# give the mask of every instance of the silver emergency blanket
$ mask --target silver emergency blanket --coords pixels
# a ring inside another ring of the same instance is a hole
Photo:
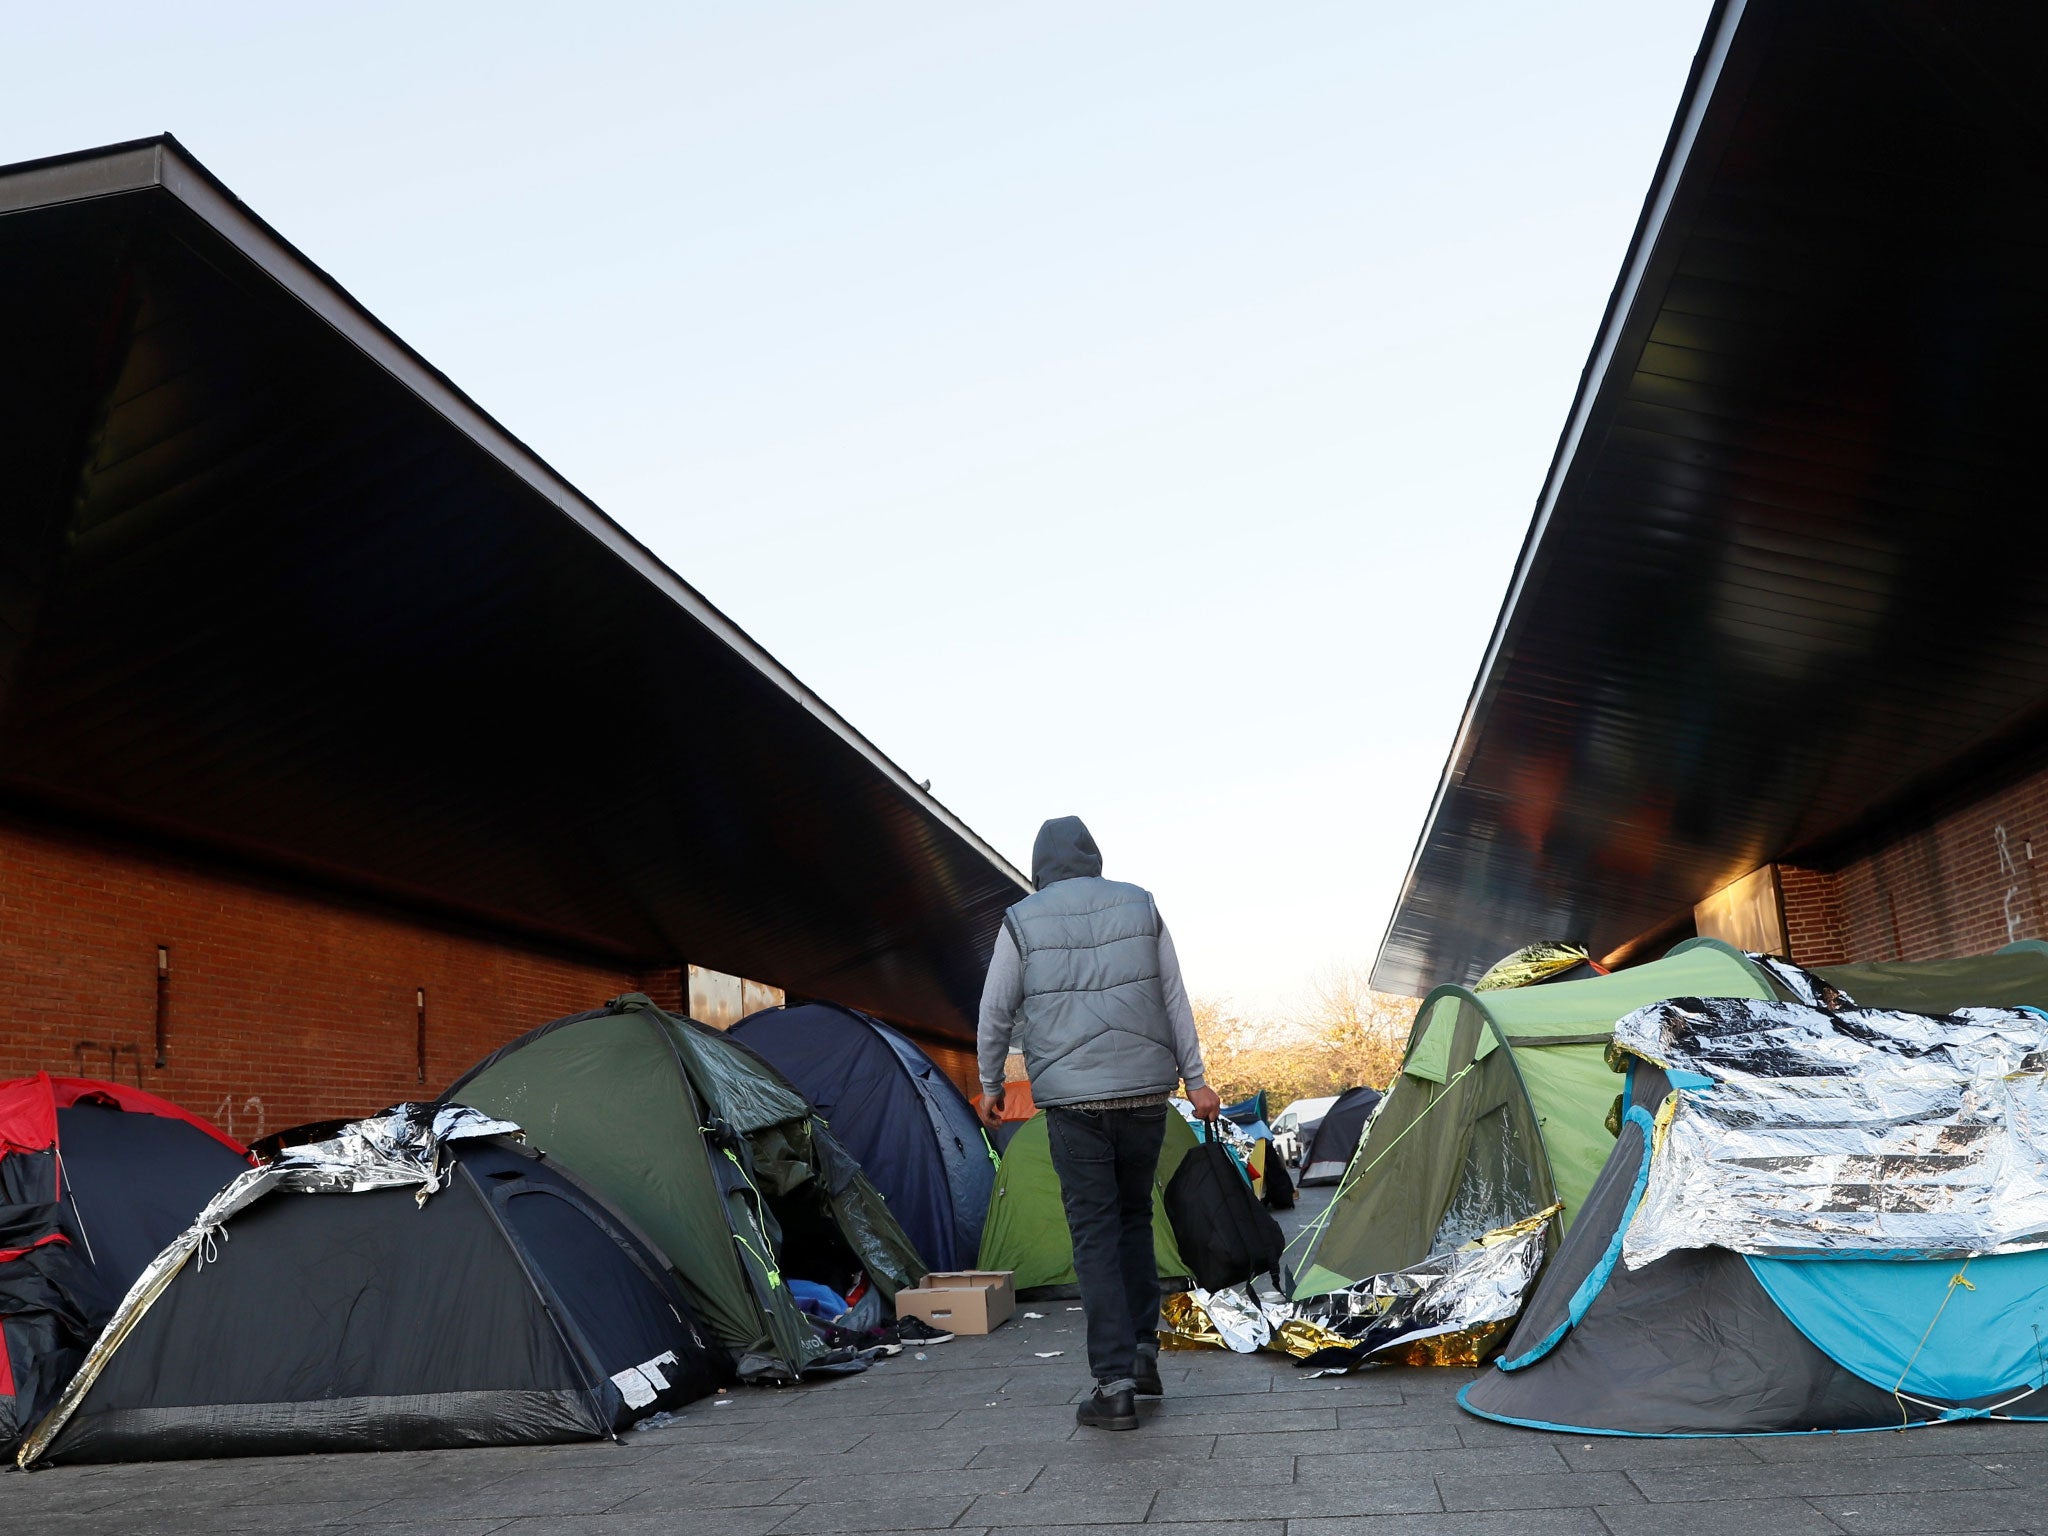
[[[1780,963],[1773,969],[1810,1003],[1728,999],[1674,999],[1637,1010],[1616,1023],[1615,1049],[1663,1067],[1672,1075],[1674,1098],[1660,1111],[1647,1189],[1624,1240],[1623,1261],[1634,1269],[1676,1249],[1715,1246],[1755,1255],[1884,1253],[1946,1257],[2048,1248],[2048,1018],[2026,1009],[1966,1009],[1942,1018],[1863,1008],[1825,983]]]
[[[1408,1364],[1479,1364],[1500,1334],[1518,1317],[1545,1259],[1552,1207],[1450,1252],[1439,1253],[1405,1269],[1365,1277],[1345,1289],[1299,1302],[1301,1316],[1363,1344],[1365,1356],[1401,1349]]]
[[[349,1193],[401,1185],[418,1185],[422,1199],[440,1189],[445,1173],[442,1146],[463,1138],[498,1135],[523,1138],[519,1126],[461,1104],[402,1103],[362,1120],[327,1123],[280,1135],[254,1149],[275,1180],[264,1187],[304,1193]]]
[[[330,1122],[280,1134],[252,1149],[261,1162],[240,1174],[211,1199],[191,1224],[142,1271],[51,1410],[23,1441],[16,1458],[24,1470],[40,1457],[72,1416],[108,1360],[185,1265],[197,1255],[200,1266],[212,1261],[229,1235],[223,1228],[232,1216],[274,1191],[334,1195],[413,1185],[420,1204],[444,1185],[447,1170],[442,1148],[452,1140],[493,1135],[524,1136],[519,1127],[466,1106],[408,1102],[355,1122]]]
[[[1161,1341],[1172,1348],[1216,1347],[1246,1354],[1262,1348],[1341,1368],[1363,1363],[1480,1365],[1518,1315],[1544,1261],[1549,1225],[1561,1207],[1556,1206],[1403,1270],[1366,1277],[1345,1289],[1296,1301],[1257,1284],[1168,1295],[1162,1302]]]

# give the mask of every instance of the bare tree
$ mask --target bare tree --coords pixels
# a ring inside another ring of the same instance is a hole
[[[1276,1110],[1291,1099],[1332,1094],[1360,1084],[1384,1087],[1398,1071],[1416,1007],[1415,1001],[1376,993],[1370,987],[1367,972],[1357,966],[1331,965],[1312,978],[1296,1008],[1264,1014],[1247,1014],[1227,999],[1197,999],[1194,1007],[1210,1081],[1226,1099],[1243,1098],[1264,1087]]]

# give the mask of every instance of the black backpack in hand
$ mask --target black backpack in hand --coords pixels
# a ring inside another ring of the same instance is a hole
[[[1180,1251],[1202,1289],[1211,1290],[1241,1284],[1264,1272],[1276,1275],[1286,1244],[1281,1228],[1255,1195],[1226,1147],[1217,1138],[1215,1122],[1209,1122],[1204,1142],[1185,1155],[1165,1188],[1163,1202]]]

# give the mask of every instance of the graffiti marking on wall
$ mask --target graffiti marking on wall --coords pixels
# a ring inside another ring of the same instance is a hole
[[[267,1121],[265,1108],[261,1097],[252,1095],[242,1099],[238,1106],[233,1093],[222,1098],[211,1117],[228,1134],[245,1142],[252,1142],[261,1138],[265,1133]]]
[[[2019,930],[2023,921],[2023,915],[2016,905],[2021,891],[2020,874],[2012,857],[2006,827],[2000,822],[1994,830],[2000,876],[2011,882],[2003,898],[2002,909],[2006,931],[2006,940],[2009,944],[2021,937]]]

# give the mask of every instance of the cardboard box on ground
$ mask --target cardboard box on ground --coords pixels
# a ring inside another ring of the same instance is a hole
[[[1016,1312],[1016,1300],[1013,1271],[930,1272],[915,1288],[900,1290],[895,1301],[898,1318],[917,1317],[935,1326],[960,1335],[988,1334]]]

